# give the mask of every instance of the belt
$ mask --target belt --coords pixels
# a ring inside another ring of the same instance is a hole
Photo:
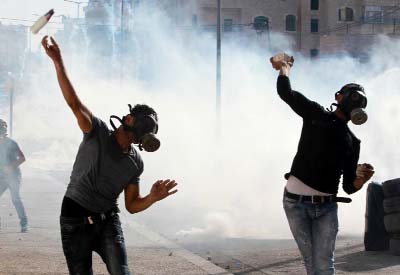
[[[84,218],[84,223],[87,224],[92,224],[100,222],[112,217],[116,215],[117,215],[118,212],[114,211],[109,211],[111,212],[104,213],[100,213],[85,217]]]
[[[345,197],[338,197],[335,195],[323,196],[313,195],[315,196],[300,195],[288,192],[285,188],[284,195],[284,196],[288,198],[293,199],[299,202],[309,202],[313,204],[320,204],[332,202],[336,202],[349,203],[353,201],[349,198]]]

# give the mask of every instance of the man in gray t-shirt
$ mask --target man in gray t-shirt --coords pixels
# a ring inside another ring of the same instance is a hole
[[[114,131],[110,131],[105,123],[93,115],[80,100],[67,76],[59,48],[52,37],[50,44],[46,35],[41,42],[47,54],[54,63],[58,80],[64,99],[76,117],[79,126],[83,133],[83,140],[79,148],[73,168],[69,185],[63,200],[60,219],[62,243],[70,274],[92,274],[92,252],[96,251],[102,258],[105,263],[110,274],[130,274],[128,266],[126,252],[122,230],[118,215],[117,198],[124,191],[126,209],[131,213],[143,211],[156,202],[176,193],[177,183],[173,180],[160,180],[154,183],[149,194],[143,197],[139,194],[139,179],[143,169],[143,162],[139,154],[132,144],[137,144],[140,150],[144,149],[150,153],[159,149],[160,143],[156,136],[158,129],[158,120],[157,113],[150,107],[146,105],[136,105],[132,108],[129,104],[129,113],[121,119],[115,116],[111,116],[110,121]],[[121,122],[121,126],[117,128],[111,119],[116,119]]]

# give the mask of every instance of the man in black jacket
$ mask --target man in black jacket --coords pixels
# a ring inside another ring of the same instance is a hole
[[[341,176],[343,176],[343,188],[346,193],[351,194],[361,189],[364,184],[371,178],[374,172],[372,165],[366,164],[358,165],[360,146],[360,140],[352,133],[347,124],[349,120],[356,124],[363,124],[367,118],[364,109],[368,103],[362,86],[353,83],[345,85],[335,96],[337,107],[335,111],[327,111],[319,104],[308,99],[302,94],[291,89],[290,81],[288,77],[291,66],[289,62],[281,61],[278,65],[274,63],[274,68],[281,71],[277,81],[277,90],[279,95],[303,120],[303,126],[297,153],[293,161],[290,172],[285,175],[287,182],[284,193],[283,204],[290,228],[305,262],[307,274],[318,275],[335,274],[334,257],[335,243],[338,230],[337,202],[350,202],[350,199],[336,197]]]

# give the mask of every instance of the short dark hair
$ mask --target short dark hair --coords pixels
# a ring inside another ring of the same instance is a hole
[[[155,110],[149,106],[145,104],[137,104],[130,110],[130,114],[134,116],[137,115],[150,115],[154,117],[157,122],[158,120],[158,116]]]
[[[345,85],[340,89],[339,93],[343,94],[348,92],[356,90],[357,91],[359,91],[365,94],[365,92],[363,86],[360,85],[355,83],[349,83]]]

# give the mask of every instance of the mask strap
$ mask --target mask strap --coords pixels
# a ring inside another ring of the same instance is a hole
[[[117,129],[117,128],[114,123],[112,119],[117,119],[122,125],[123,123],[122,119],[117,116],[113,115],[111,116],[110,117],[110,123],[115,132]]]
[[[329,108],[326,108],[327,111],[332,112],[333,112],[333,106],[338,107],[338,104],[336,103],[332,103]]]

